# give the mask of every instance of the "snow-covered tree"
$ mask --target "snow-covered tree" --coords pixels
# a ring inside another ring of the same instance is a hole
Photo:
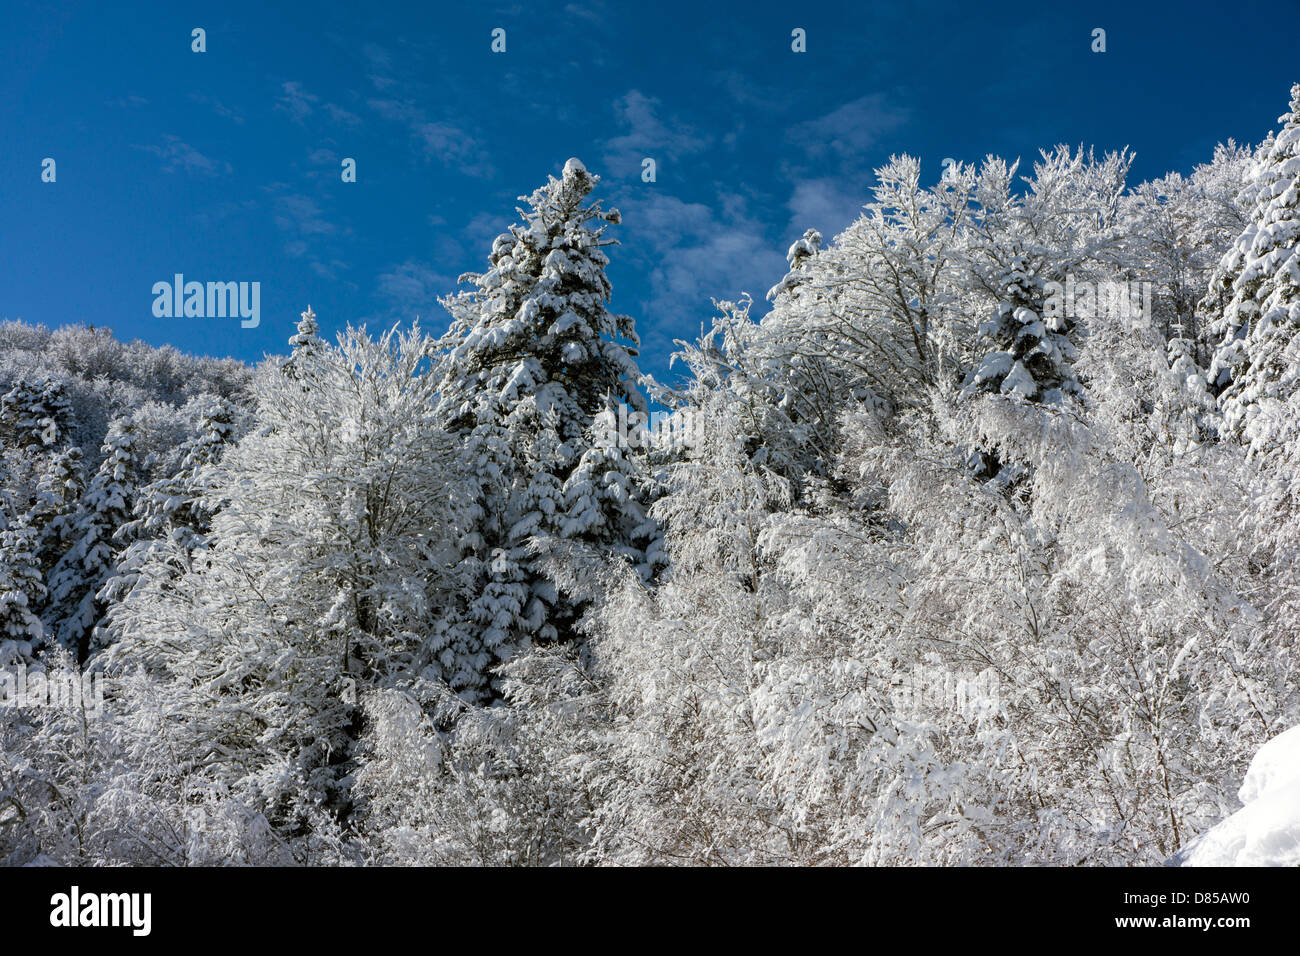
[[[38,562],[36,529],[19,522],[0,528],[0,668],[5,666],[15,659],[30,659],[34,649],[44,643],[44,627],[36,613],[45,594],[46,589]]]
[[[973,171],[963,167],[929,190],[921,185],[919,160],[897,155],[876,172],[877,184],[863,214],[824,249],[818,236],[806,235],[789,249],[791,272],[770,294],[774,311],[762,321],[769,338],[782,341],[794,395],[787,396],[784,404],[812,420],[827,401],[841,401],[843,392],[901,406],[925,404],[924,390],[952,375],[959,362],[967,324],[956,299],[962,273],[962,252],[974,183]]]
[[[1271,447],[1287,429],[1285,405],[1296,389],[1300,365],[1300,87],[1299,83],[1291,89],[1291,111],[1280,117],[1281,129],[1262,149],[1252,183],[1255,206],[1250,223],[1222,262],[1203,307],[1214,317],[1211,328],[1219,342],[1210,369],[1210,381],[1218,392],[1225,432],[1259,450]]]
[[[1176,454],[1181,454],[1210,439],[1213,434],[1213,420],[1215,416],[1215,403],[1207,385],[1205,370],[1195,363],[1195,342],[1189,337],[1176,334],[1167,344],[1167,367],[1156,383],[1151,424],[1159,439]]]
[[[64,384],[47,377],[39,382],[23,379],[0,399],[0,439],[17,447],[53,447],[68,441],[77,423]]]
[[[475,288],[444,301],[454,320],[446,339],[437,406],[442,422],[463,443],[462,470],[469,477],[461,508],[460,556],[455,571],[462,583],[459,597],[447,608],[437,633],[451,685],[474,701],[492,693],[489,671],[535,640],[570,638],[577,610],[538,569],[538,556],[558,540],[578,541],[626,556],[649,572],[645,554],[655,532],[644,518],[638,486],[621,450],[592,448],[596,416],[621,401],[642,414],[646,409],[634,356],[637,341],[631,317],[609,312],[605,226],[621,221],[618,213],[586,200],[598,181],[576,158],[568,160],[561,176],[523,198],[522,221],[494,240],[488,272],[464,276]]]
[[[437,611],[451,587],[446,569],[453,559],[448,511],[460,479],[450,467],[450,449],[434,418],[436,374],[429,367],[433,343],[418,330],[373,337],[349,327],[337,345],[302,356],[296,379],[265,365],[255,382],[257,427],[226,452],[205,499],[226,503],[212,518],[204,558],[179,567],[167,551],[142,564],[136,584],[111,613],[110,673],[123,676],[143,667],[178,718],[185,754],[218,751],[197,777],[223,789],[288,831],[302,837],[319,810],[346,816],[361,720],[360,701],[372,689],[400,687],[427,699],[447,676],[430,637]]]
[[[181,444],[179,470],[143,486],[138,491],[133,509],[133,519],[122,526],[115,536],[123,549],[119,558],[117,572],[104,586],[99,598],[107,602],[119,602],[137,580],[141,569],[147,562],[158,560],[169,563],[179,571],[189,567],[196,553],[206,548],[213,514],[221,502],[210,497],[216,478],[213,469],[236,436],[235,410],[226,401],[215,397],[199,416],[197,435]]]
[[[992,315],[979,327],[979,335],[993,347],[972,371],[964,387],[964,394],[991,393],[1049,405],[1059,405],[1068,399],[1081,397],[1082,391],[1073,367],[1077,352],[1069,336],[1074,324],[1072,318],[1063,314],[1047,314],[1045,280],[1033,270],[1026,256],[1014,256],[995,281],[999,298]]]
[[[118,419],[112,425],[101,449],[104,458],[86,490],[69,531],[73,543],[51,571],[49,583],[50,613],[58,640],[82,662],[98,647],[93,635],[106,609],[96,593],[114,572],[119,549],[113,540],[117,530],[129,521],[138,486],[138,463],[136,458],[134,425],[127,419]]]
[[[786,256],[790,270],[780,283],[770,289],[766,297],[773,301],[781,292],[790,292],[798,286],[802,278],[801,273],[806,271],[807,261],[817,255],[821,248],[823,237],[816,229],[808,229],[789,249]]]
[[[301,378],[305,369],[320,352],[324,345],[316,315],[309,304],[307,310],[302,313],[295,334],[289,338],[290,355],[281,362],[281,371],[290,378]]]
[[[1209,162],[1198,165],[1188,177],[1176,172],[1138,185],[1125,200],[1124,244],[1133,271],[1154,285],[1155,314],[1150,317],[1157,330],[1168,338],[1173,332],[1196,343],[1205,339],[1196,307],[1208,287],[1213,270],[1245,227],[1251,211],[1248,180],[1254,152],[1231,141],[1217,146]],[[1207,360],[1199,348],[1193,359],[1202,363]]]
[[[30,524],[38,531],[40,563],[43,573],[49,573],[73,544],[76,530],[77,507],[85,488],[82,451],[78,446],[71,446],[57,452],[46,460],[37,484],[34,499],[28,517]]]
[[[1051,149],[1020,183],[1017,164],[956,165],[930,188],[909,156],[883,166],[864,215],[828,243],[811,230],[793,243],[769,313],[755,322],[748,297],[720,302],[712,326],[676,354],[685,374],[669,387],[639,377],[632,319],[610,313],[606,227],[619,218],[590,199],[596,180],[574,159],[529,198],[466,292],[445,300],[454,322],[445,338],[350,329],[328,345],[309,306],[286,358],[246,370],[115,340],[101,330],[0,325],[0,553],[0,661],[63,678],[81,676],[68,647],[103,672],[112,707],[7,708],[0,715],[0,864],[416,863],[510,865],[1134,865],[1166,861],[1285,862],[1295,855],[1255,853],[1294,836],[1290,757],[1300,716],[1300,320],[1296,308],[1300,85],[1282,129],[1255,151],[1221,146],[1208,164],[1125,191],[1130,154]],[[643,445],[639,385],[690,426],[681,443]],[[1139,316],[1113,315],[1101,282],[1154,288]],[[1195,316],[1191,296],[1218,261],[1223,267]],[[1204,345],[1209,321],[1223,345],[1211,370]],[[63,412],[42,390],[47,374],[69,401]]]

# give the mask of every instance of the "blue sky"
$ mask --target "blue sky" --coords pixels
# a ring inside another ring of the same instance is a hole
[[[436,299],[454,288],[458,273],[482,268],[493,237],[512,221],[517,200],[576,155],[604,179],[598,193],[625,215],[612,256],[613,307],[638,319],[645,369],[663,377],[673,338],[694,337],[713,313],[710,297],[761,296],[784,273],[784,249],[809,225],[833,236],[869,197],[873,171],[897,151],[919,155],[931,180],[945,156],[973,162],[990,152],[1033,159],[1039,147],[1061,142],[1137,150],[1134,182],[1204,161],[1220,140],[1259,141],[1274,125],[1300,72],[1300,1],[1044,4],[989,2],[841,3],[652,3],[396,4],[374,3],[52,4],[8,1],[0,49],[0,316],[55,326],[82,321],[190,352],[254,359],[281,351],[308,301],[327,331],[413,319],[441,332],[447,320]],[[196,281],[260,281],[262,324],[245,330],[236,319],[154,318],[151,287],[179,272]],[[356,158],[357,183],[341,182],[341,158]],[[641,182],[642,158],[657,160],[657,182]],[[791,52],[791,29],[806,30],[807,53]],[[57,160],[57,182],[40,182],[44,157]],[[491,30],[506,29],[506,53],[491,53]],[[207,53],[190,51],[194,27],[206,29]],[[1106,53],[1091,53],[1091,31],[1107,30]]]

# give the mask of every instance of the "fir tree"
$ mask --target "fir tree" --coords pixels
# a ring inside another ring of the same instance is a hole
[[[303,377],[306,368],[311,360],[318,357],[324,344],[314,312],[309,304],[307,310],[303,312],[295,334],[289,338],[292,353],[282,361],[281,370],[291,378],[299,379]]]
[[[63,383],[47,378],[39,382],[22,379],[0,399],[0,437],[19,448],[36,447],[49,448],[67,442],[75,425],[75,418]]]
[[[1202,307],[1216,316],[1211,329],[1219,341],[1210,369],[1210,382],[1218,392],[1225,433],[1258,449],[1270,446],[1286,423],[1283,407],[1300,381],[1300,135],[1300,83],[1291,90],[1291,111],[1279,118],[1283,128],[1263,147],[1254,179],[1255,210],[1252,221],[1223,262]]]
[[[35,499],[28,514],[28,521],[39,535],[38,546],[39,563],[43,574],[48,574],[73,543],[77,507],[85,488],[81,448],[69,446],[46,459],[36,487]]]
[[[118,562],[118,572],[103,588],[101,600],[119,602],[135,583],[145,562],[155,558],[178,572],[189,567],[195,553],[207,548],[213,513],[220,503],[211,499],[213,480],[212,470],[235,437],[234,410],[225,400],[217,399],[202,414],[198,426],[198,434],[182,444],[180,465],[176,473],[156,480],[140,489],[133,510],[133,518],[120,529],[116,536],[119,542],[128,542]]]
[[[114,535],[129,520],[136,492],[137,470],[134,427],[128,419],[117,419],[111,424],[102,448],[104,459],[87,489],[71,529],[73,543],[51,572],[49,586],[51,610],[59,642],[83,662],[95,648],[93,634],[106,608],[96,594],[115,571],[117,551]]]
[[[1083,392],[1072,367],[1077,353],[1068,335],[1073,322],[1059,311],[1050,315],[1045,307],[1045,281],[1031,270],[1025,256],[1014,257],[997,283],[1002,295],[989,319],[979,326],[980,339],[993,347],[967,377],[960,396],[970,398],[980,394],[995,394],[1038,406],[1057,407],[1079,398]],[[976,477],[1009,490],[1018,485],[1027,474],[1024,463],[1009,459],[1005,452],[983,446],[970,455],[969,463]]]
[[[1047,405],[1056,405],[1083,393],[1072,366],[1077,352],[1069,337],[1073,323],[1062,311],[1045,309],[1045,280],[1032,272],[1025,256],[1015,257],[1000,278],[1001,298],[990,318],[979,326],[979,335],[993,347],[969,376],[964,388],[965,394],[995,393]]]
[[[35,611],[45,594],[45,587],[38,563],[36,530],[21,521],[0,531],[0,668],[16,659],[30,659],[33,651],[42,645],[44,638],[44,628]]]
[[[566,539],[623,553],[644,568],[647,529],[634,483],[615,456],[592,449],[592,428],[598,414],[621,400],[643,415],[647,405],[637,389],[636,336],[631,317],[610,313],[605,228],[620,221],[619,213],[586,201],[598,180],[576,159],[568,160],[561,175],[523,199],[522,221],[494,241],[487,272],[464,276],[475,288],[444,302],[453,316],[440,390],[440,419],[463,440],[465,473],[476,476],[461,505],[462,528],[457,573],[464,589],[438,631],[442,662],[454,688],[474,700],[490,693],[487,669],[510,658],[534,639],[550,640],[571,637],[578,609],[541,569],[541,554],[552,540]]]

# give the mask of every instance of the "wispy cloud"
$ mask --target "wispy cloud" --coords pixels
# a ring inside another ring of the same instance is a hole
[[[804,158],[786,163],[786,177],[795,183],[787,203],[791,215],[784,238],[793,237],[810,227],[820,230],[829,237],[845,228],[861,211],[861,206],[869,200],[874,177],[873,168],[881,158],[874,153],[888,137],[903,127],[910,118],[910,112],[882,93],[872,93],[847,102],[823,115],[794,124],[787,130],[786,139]]]
[[[883,135],[901,126],[908,119],[908,110],[891,104],[885,94],[875,93],[851,101],[820,117],[794,125],[788,130],[787,139],[797,144],[813,159],[828,155],[853,161],[867,153],[877,145]]]
[[[640,169],[643,158],[649,157],[661,162],[702,150],[708,145],[709,139],[677,121],[666,122],[660,117],[661,105],[659,101],[636,90],[631,90],[615,102],[614,107],[619,124],[626,129],[625,133],[607,141],[605,145],[604,158],[609,173],[614,176],[630,176]]]
[[[317,198],[295,191],[286,183],[274,183],[263,188],[270,195],[271,221],[284,236],[283,250],[288,257],[302,261],[317,275],[330,280],[349,267],[339,258],[338,241],[351,233],[351,229],[339,226],[331,220]]]
[[[389,313],[382,318],[390,320],[412,321],[418,317],[427,322],[440,320],[443,316],[437,300],[455,289],[455,277],[436,271],[424,262],[414,259],[409,259],[391,266],[377,277],[377,295],[389,306]]]
[[[314,236],[333,236],[337,231],[336,227],[325,219],[318,203],[310,197],[301,194],[277,195],[275,202],[274,223],[281,229],[302,238]]]
[[[787,233],[797,234],[810,227],[818,229],[828,238],[846,227],[860,212],[862,207],[869,199],[869,181],[864,178],[827,177],[805,180],[796,184],[787,204],[791,217],[787,227]]]
[[[361,118],[355,114],[332,103],[325,103],[323,107],[324,111],[331,121],[339,125],[353,127],[361,124]]]
[[[304,125],[307,119],[319,112],[335,124],[347,126],[358,126],[361,121],[357,115],[333,103],[322,101],[319,96],[307,91],[299,81],[286,81],[281,84],[281,92],[276,101],[275,109],[286,114],[297,124]]]
[[[621,238],[639,270],[646,273],[651,291],[636,315],[645,353],[662,361],[673,349],[673,338],[693,339],[715,314],[712,299],[736,299],[746,292],[761,302],[764,291],[784,273],[784,260],[766,236],[762,224],[750,215],[744,198],[733,193],[722,197],[717,204],[692,203],[648,188],[642,195],[628,195],[619,202],[625,224]]]
[[[220,101],[201,92],[194,92],[189,95],[192,101],[209,107],[219,116],[240,125],[245,124],[245,117],[239,110],[227,106]]]
[[[229,162],[212,159],[174,135],[164,134],[162,144],[138,145],[135,148],[159,157],[162,161],[163,172],[174,172],[181,171],[201,176],[215,176],[232,173],[232,168]]]
[[[365,103],[368,110],[380,119],[404,127],[417,148],[420,157],[425,163],[435,162],[476,178],[491,178],[496,171],[488,152],[466,118],[456,114],[456,105],[462,98],[449,92],[449,84],[434,92],[420,79],[397,74],[394,56],[385,47],[368,42],[361,47],[362,67],[373,88],[372,95]],[[404,51],[403,64],[410,70],[413,63],[418,77],[423,54]],[[425,107],[427,103],[438,104],[435,112]]]
[[[461,128],[451,123],[431,119],[424,109],[407,100],[384,98],[374,98],[368,101],[369,107],[381,118],[404,126],[419,148],[425,162],[436,161],[455,168],[468,175],[487,178],[494,174],[494,168],[481,144],[478,140]]]
[[[319,97],[304,90],[301,84],[295,81],[283,82],[281,86],[282,91],[276,102],[276,109],[289,115],[294,122],[301,124],[314,112],[315,106],[319,101]]]
[[[113,106],[114,105],[120,108],[138,109],[148,105],[150,101],[144,97],[133,94],[110,101]]]

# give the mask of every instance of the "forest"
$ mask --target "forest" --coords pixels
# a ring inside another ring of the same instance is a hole
[[[1201,861],[1300,863],[1300,751],[1247,772],[1256,753],[1300,721],[1300,83],[1278,125],[1256,146],[1225,142],[1191,172],[1131,184],[1132,153],[1052,146],[1030,164],[993,157],[926,175],[918,158],[896,154],[880,170],[858,218],[831,240],[810,229],[791,248],[759,319],[752,298],[718,302],[711,330],[678,346],[669,382],[641,373],[635,319],[619,313],[606,272],[621,216],[600,201],[599,177],[574,158],[521,203],[519,219],[445,298],[443,327],[348,328],[329,342],[309,305],[282,355],[251,365],[117,340],[107,328],[0,323],[0,864],[11,865],[1152,865],[1196,858],[1205,835],[1255,797],[1280,803]],[[100,687],[103,701],[30,698],[68,676]]]

